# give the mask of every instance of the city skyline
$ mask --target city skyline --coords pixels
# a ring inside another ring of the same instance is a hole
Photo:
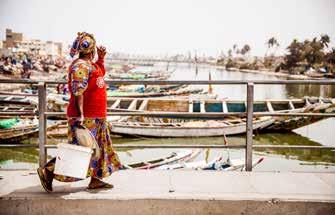
[[[66,44],[71,43],[78,31],[87,31],[92,33],[96,36],[98,43],[104,45],[113,52],[123,52],[135,54],[154,55],[175,54],[179,53],[186,54],[190,51],[194,53],[218,56],[222,51],[226,52],[236,43],[240,48],[245,44],[249,44],[251,48],[251,55],[263,56],[266,51],[266,40],[273,36],[277,38],[280,44],[278,53],[282,53],[290,42],[295,38],[302,40],[320,36],[320,34],[329,34],[333,46],[335,38],[335,28],[331,21],[335,19],[335,14],[331,12],[335,7],[335,2],[330,0],[310,1],[297,0],[293,1],[286,0],[280,1],[246,1],[240,0],[232,2],[227,2],[214,0],[210,2],[184,0],[186,1],[155,1],[151,0],[135,1],[100,1],[98,5],[88,1],[56,1],[48,2],[36,0],[20,1],[0,0],[0,39],[4,39],[5,29],[10,28],[17,32],[22,32],[26,38],[56,41],[60,41]]]

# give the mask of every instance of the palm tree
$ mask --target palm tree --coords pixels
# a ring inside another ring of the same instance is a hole
[[[239,51],[238,49],[238,46],[239,45],[235,44],[233,46],[233,50],[237,55]]]
[[[324,35],[321,35],[320,41],[323,46],[323,47],[327,47],[328,49],[328,43],[330,43],[330,37],[326,34],[322,34]]]
[[[229,58],[233,57],[232,56],[232,49],[229,49],[227,53]]]
[[[276,46],[276,49],[273,54],[274,55],[277,50],[279,46],[279,43],[275,37],[271,37],[266,43],[267,44],[267,48],[265,56],[266,57],[269,50],[271,48],[275,46]]]
[[[248,51],[249,53],[251,49],[250,45],[246,44],[245,44],[241,50],[241,54],[244,55],[248,53]]]

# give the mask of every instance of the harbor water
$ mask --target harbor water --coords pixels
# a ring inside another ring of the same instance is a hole
[[[253,170],[255,171],[272,171],[335,172],[335,150],[329,150],[266,149],[258,149],[253,151],[253,158],[264,157],[264,161]],[[297,129],[290,133],[277,133],[255,134],[254,139],[254,144],[273,145],[299,145],[322,146],[335,146],[335,118],[328,118],[311,125]],[[228,71],[211,66],[201,65],[196,68],[193,64],[179,63],[170,63],[168,66],[169,71],[173,71],[170,80],[208,80],[210,75],[212,80],[279,80],[284,78],[271,75],[241,72],[235,71]],[[303,85],[255,85],[255,100],[270,99],[300,98],[306,96],[335,97],[335,86]],[[25,148],[27,149],[0,149],[0,169],[27,169],[36,167],[38,160],[38,151],[34,149]],[[223,137],[214,137],[212,138],[118,138],[113,139],[113,143],[122,144],[122,143],[143,144],[172,144],[176,143],[183,144],[223,144]],[[127,151],[123,150],[118,152],[122,162],[127,163],[149,160],[166,156],[178,149],[136,149]],[[212,85],[213,93],[217,94],[219,98],[238,99],[246,99],[246,85]],[[210,160],[218,156],[230,157],[234,159],[239,158],[244,159],[244,149],[205,149],[195,160],[201,160],[205,159]],[[245,144],[245,139],[244,135],[228,137],[228,144],[235,145]],[[164,70],[168,67],[166,63],[159,63],[152,67],[140,67],[136,70]],[[48,143],[55,143],[66,142],[66,139],[49,139]],[[24,143],[36,143],[38,139],[32,138]],[[54,150],[49,148],[48,153],[50,157],[54,154]],[[193,87],[201,87],[207,90],[209,86],[202,85]]]

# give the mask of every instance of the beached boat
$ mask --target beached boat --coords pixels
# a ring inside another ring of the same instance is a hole
[[[33,120],[27,119],[26,120],[17,118],[13,118],[9,119],[4,119],[0,120],[0,124],[4,124],[1,126],[0,133],[0,137],[1,143],[4,143],[17,142],[24,139],[28,138],[32,135],[36,133],[38,130],[38,120],[36,119]]]
[[[108,98],[108,108],[115,111],[130,112],[138,111],[161,112],[195,113],[240,113],[246,112],[246,100],[214,99],[193,99],[177,98],[172,99],[168,98]],[[315,109],[320,109],[319,111],[331,108],[335,103],[335,98],[324,98],[306,97],[299,99],[278,99],[258,100],[254,101],[253,106],[254,112],[274,112],[278,113],[309,112]]]
[[[228,171],[241,170],[241,171],[245,170],[245,160],[243,159],[230,159],[230,156],[226,161],[223,157],[219,157],[215,159],[207,164],[202,170],[211,170]],[[264,157],[259,157],[261,158],[255,159],[252,162],[252,168],[253,168],[259,164],[264,160]]]
[[[192,162],[186,162],[174,164],[164,165],[161,166],[154,169],[165,170],[185,169],[202,170],[210,170],[229,171],[240,170],[244,170],[245,165],[245,161],[242,159],[232,159],[228,158],[226,161],[222,156],[220,156],[207,163],[205,160],[203,160]],[[254,167],[261,163],[264,159],[262,156],[261,158],[253,160],[252,167]]]
[[[199,119],[195,120],[190,117],[173,116],[174,113],[242,113],[246,111],[246,105],[245,101],[224,100],[212,100],[170,99],[131,99],[124,98],[116,100],[108,109],[112,111],[120,111],[149,112],[164,113],[168,112],[172,113],[170,117],[123,117],[118,120],[113,122],[113,127],[112,131],[117,134],[162,137],[217,136],[239,134],[246,132],[246,127],[245,118],[231,117],[226,117],[223,119],[215,118],[211,120],[204,121]],[[261,112],[293,113],[297,112],[328,112],[330,111],[335,112],[335,99],[306,98],[300,99],[254,101],[254,112]],[[292,130],[322,119],[321,117],[315,117],[303,124],[295,123],[294,126],[287,126],[286,120],[290,117],[260,117],[253,120],[253,129],[263,131],[269,128],[276,128],[270,125],[278,125],[277,131],[281,127]],[[306,119],[311,119],[311,117],[306,117]]]
[[[39,130],[39,127],[37,118],[31,119],[11,118],[13,119],[9,119],[1,120],[2,122],[6,120],[8,121],[10,120],[15,122],[5,128],[0,128],[0,143],[2,144],[18,142],[29,138],[37,134]],[[47,131],[49,131],[55,128],[64,122],[50,122],[48,126],[47,127]]]
[[[183,96],[186,95],[202,93],[204,89],[196,88],[191,88],[185,85],[172,85],[170,86],[161,87],[159,86],[150,86],[146,87],[144,86],[139,90],[112,90],[114,91],[108,90],[107,94],[108,96],[109,97],[122,97],[135,98],[156,97],[174,96],[179,95]]]
[[[31,96],[27,96],[31,94],[21,94],[9,92],[6,92],[0,91],[0,105],[31,105],[32,103]]]
[[[193,159],[200,154],[201,150],[197,149],[195,150],[183,150],[176,152],[171,153],[169,156],[162,158],[148,161],[144,162],[140,162],[131,164],[127,164],[123,165],[124,169],[150,169],[163,165],[170,164],[178,162],[185,162],[189,161]]]
[[[112,123],[112,133],[120,135],[140,136],[155,137],[209,137],[241,134],[246,132],[246,120],[244,119],[211,120],[202,121],[198,120],[195,121],[191,120],[184,120],[183,122],[167,123],[162,122],[162,123],[156,122],[149,123],[137,121],[131,121],[131,118],[126,121],[122,122],[120,121]],[[264,128],[272,124],[275,120],[271,117],[260,117],[253,120],[253,129],[255,130]],[[154,120],[160,118],[147,118]]]
[[[168,79],[171,75],[173,73],[166,71],[150,71],[145,72],[135,71],[127,71],[129,72],[117,73],[111,73],[111,71],[108,75],[109,78],[115,80],[164,80]]]
[[[132,92],[112,91],[108,91],[107,104],[108,105],[107,110],[110,111],[115,110],[114,106],[118,103],[117,100],[119,98],[123,101],[127,102],[131,99],[140,98],[138,99],[150,97],[150,99],[154,97],[163,97],[184,96],[199,95],[198,98],[204,97],[215,98],[215,95],[209,95],[202,91],[204,89],[184,87],[186,86],[180,88],[157,92]],[[50,111],[54,111],[58,112],[61,111],[65,111],[69,100],[69,95],[54,94],[50,93],[47,97],[48,103],[48,108]]]
[[[1,118],[7,118],[9,117],[5,115],[6,112],[16,112],[18,116],[19,115],[25,113],[36,113],[38,105],[37,104],[37,97],[35,98],[29,94],[21,93],[17,93],[0,91],[0,112],[3,113],[0,117]]]
[[[279,117],[281,118],[275,117],[275,119],[276,119],[273,124],[265,128],[264,131],[273,132],[288,132],[301,127],[312,124],[321,120],[325,118],[324,117],[316,116],[296,116],[294,117]],[[304,112],[313,113],[335,113],[335,103],[323,103],[321,100],[321,103],[305,109]]]

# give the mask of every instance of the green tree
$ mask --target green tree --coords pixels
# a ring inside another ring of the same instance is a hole
[[[322,34],[324,35],[321,35],[320,41],[323,46],[323,47],[327,47],[328,49],[328,45],[330,42],[330,37],[326,34]]]
[[[266,43],[267,45],[267,49],[265,55],[266,57],[268,53],[268,52],[271,48],[276,47],[276,48],[273,54],[274,55],[280,45],[276,38],[275,37],[271,37]]]
[[[327,66],[329,71],[333,73],[334,75],[335,73],[335,48],[331,48],[333,49],[325,55],[325,63]]]
[[[229,49],[228,52],[228,57],[231,58],[232,56],[232,51],[233,53],[232,49]]]
[[[324,46],[321,41],[320,39],[318,42],[317,38],[313,38],[313,41],[305,40],[302,47],[302,54],[303,59],[301,59],[301,61],[305,60],[307,63],[309,67],[313,66],[316,64],[321,64],[323,60],[324,56],[323,48]]]
[[[285,68],[282,69],[286,69],[290,72],[292,72],[294,67],[296,67],[297,66],[299,62],[303,60],[303,55],[302,50],[303,44],[296,39],[295,38],[287,48],[288,52],[289,52],[284,58],[285,63],[280,66]]]
[[[242,47],[241,52],[242,53],[240,54],[245,55],[250,52],[251,48],[250,45],[246,44]]]

